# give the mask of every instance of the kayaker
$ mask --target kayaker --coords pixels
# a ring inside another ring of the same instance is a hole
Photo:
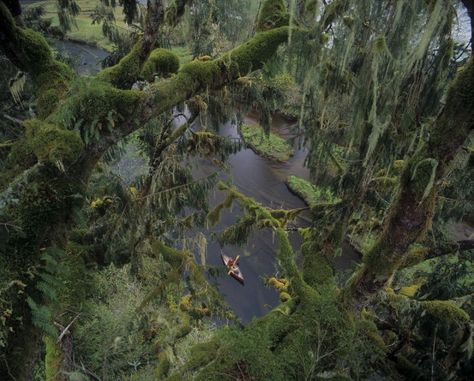
[[[238,255],[235,259],[231,258],[229,260],[227,264],[229,268],[229,271],[236,271],[237,269],[237,262],[239,258],[239,256]]]

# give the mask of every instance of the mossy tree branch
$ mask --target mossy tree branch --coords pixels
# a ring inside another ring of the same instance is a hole
[[[279,45],[287,40],[289,27],[285,26],[259,33],[247,42],[215,60],[204,62],[196,61],[184,66],[175,76],[152,85],[150,92],[117,89],[101,75],[97,78],[87,80],[82,92],[74,92],[60,105],[59,100],[67,91],[74,76],[72,70],[54,59],[46,41],[34,31],[18,27],[4,3],[0,1],[0,35],[3,50],[15,65],[31,74],[38,89],[38,96],[46,95],[44,106],[39,105],[40,117],[48,121],[30,120],[31,140],[39,160],[38,165],[15,182],[14,198],[10,189],[0,195],[0,221],[12,222],[19,228],[14,231],[2,231],[2,244],[6,245],[8,256],[2,259],[12,276],[33,288],[33,282],[28,276],[26,270],[37,265],[39,260],[38,249],[54,243],[60,246],[65,241],[74,209],[80,207],[89,177],[93,169],[107,149],[151,119],[169,110],[174,106],[209,88],[217,89],[252,71],[257,70],[275,53]],[[97,139],[82,142],[75,124],[78,120],[103,115],[105,120],[110,111],[120,115],[119,122],[111,128],[101,130]],[[24,333],[31,327],[30,313],[25,301],[25,294],[2,294],[13,312],[12,316],[22,317]],[[9,335],[6,351],[9,358],[30,345],[29,338],[22,334],[18,321],[6,321],[6,327],[14,327],[16,335]],[[11,371],[18,375],[24,371],[19,368]],[[23,363],[16,358],[14,364]]]
[[[20,69],[30,74],[36,88],[38,115],[40,118],[44,118],[54,111],[58,105],[59,101],[66,92],[70,81],[74,78],[74,72],[66,65],[54,59],[51,49],[44,38],[39,34],[30,29],[27,29],[17,26],[8,8],[4,2],[0,0],[0,48],[14,65]]]
[[[424,261],[452,254],[459,253],[466,251],[473,250],[474,248],[474,240],[461,240],[459,241],[451,241],[439,246],[425,247],[412,249],[408,252],[400,266],[400,269],[403,268],[414,266]]]

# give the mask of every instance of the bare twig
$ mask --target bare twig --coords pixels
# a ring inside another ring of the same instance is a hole
[[[57,340],[58,343],[61,342],[61,341],[64,336],[69,330],[69,329],[72,325],[78,318],[80,315],[81,314],[77,314],[72,320],[63,330],[59,336]]]

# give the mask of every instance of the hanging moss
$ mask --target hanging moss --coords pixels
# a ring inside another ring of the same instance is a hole
[[[169,50],[159,48],[152,51],[143,66],[141,74],[147,81],[152,82],[154,81],[154,76],[165,77],[177,72],[179,68],[179,57]]]
[[[178,269],[182,267],[185,262],[189,259],[191,254],[187,251],[178,250],[168,246],[161,242],[162,241],[155,240],[152,245],[154,251],[158,252],[163,255],[165,261],[172,265],[173,268]]]
[[[279,27],[284,26],[289,24],[289,14],[284,0],[265,0],[261,8],[257,24],[257,31],[264,31]]]
[[[210,222],[211,226],[214,226],[219,222],[220,216],[222,209],[229,209],[232,205],[232,203],[235,198],[235,197],[232,193],[228,193],[225,198],[223,202],[217,205],[214,209],[210,211],[207,217],[209,222]]]

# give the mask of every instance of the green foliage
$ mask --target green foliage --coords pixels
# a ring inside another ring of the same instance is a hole
[[[26,300],[32,311],[32,317],[33,323],[47,335],[54,339],[58,334],[57,328],[54,326],[53,322],[60,308],[60,300],[61,294],[64,290],[64,285],[60,278],[60,274],[63,266],[59,264],[62,259],[65,255],[65,252],[56,248],[50,248],[42,254],[43,265],[40,269],[39,274],[39,279],[36,284],[36,288],[40,293],[41,298],[40,302],[36,302],[30,297]]]
[[[348,318],[336,307],[334,290],[326,289],[322,297],[314,298],[292,309],[294,313],[286,314],[282,312],[292,302],[288,302],[270,312],[263,317],[255,320],[243,329],[233,328],[222,329],[212,342],[200,346],[193,352],[195,356],[190,359],[196,371],[188,374],[189,368],[182,369],[181,380],[192,374],[196,380],[231,380],[237,378],[263,380],[290,380],[313,379],[329,369],[335,373],[348,376],[361,377],[360,363],[369,353],[374,354],[374,348],[366,338],[366,332],[348,324]],[[344,366],[351,366],[351,375],[346,373]]]
[[[172,51],[165,49],[158,48],[152,51],[143,66],[141,74],[148,82],[153,82],[155,75],[159,77],[165,77],[177,72],[179,68],[179,59]]]
[[[61,370],[61,365],[62,359],[61,350],[58,345],[57,341],[52,337],[47,335],[43,337],[43,341],[45,345],[45,381],[54,381],[58,380]]]
[[[303,209],[295,209],[285,210],[268,208],[255,201],[253,198],[246,196],[237,190],[236,188],[222,182],[218,182],[218,188],[228,193],[223,203],[217,205],[213,211],[207,216],[210,221],[217,221],[221,210],[232,205],[233,200],[238,200],[243,208],[245,213],[238,219],[236,223],[226,228],[218,238],[221,244],[229,243],[232,244],[242,244],[247,240],[249,235],[256,229],[263,229],[265,228],[278,229],[286,226],[286,224],[294,220]]]
[[[294,153],[293,149],[286,140],[272,133],[267,135],[259,125],[248,125],[244,124],[240,126],[240,131],[244,142],[258,154],[270,159],[283,162],[287,161]]]
[[[85,366],[96,373],[118,380],[133,378],[138,380],[145,379],[164,379],[176,363],[183,360],[181,356],[187,357],[186,353],[191,345],[200,338],[199,333],[209,338],[209,328],[205,322],[201,322],[198,328],[189,315],[177,306],[177,302],[183,289],[178,278],[178,284],[173,284],[165,276],[170,270],[169,265],[158,257],[153,258],[144,258],[142,279],[137,279],[130,274],[130,264],[120,268],[111,265],[95,273],[93,277],[91,295],[84,308],[83,317],[77,323],[75,331],[76,346],[75,351],[83,360]],[[161,296],[156,294],[145,304],[143,303],[157,285],[162,285],[167,292]],[[179,342],[182,346],[172,349]],[[161,246],[165,251],[170,252],[171,248],[165,249]]]
[[[211,380],[239,379],[272,380],[391,378],[391,362],[385,361],[387,355],[421,378],[425,375],[416,368],[434,369],[434,356],[425,349],[437,347],[451,369],[462,369],[459,353],[472,351],[472,331],[466,328],[471,321],[467,312],[452,301],[408,299],[392,291],[380,304],[364,298],[371,287],[377,288],[378,277],[367,289],[357,290],[362,298],[344,306],[334,285],[330,256],[338,252],[346,232],[344,224],[365,200],[363,187],[395,157],[411,157],[415,143],[426,138],[414,125],[435,114],[448,76],[450,8],[443,12],[442,2],[371,2],[367,0],[330,2],[319,20],[317,2],[291,2],[309,13],[308,18],[292,9],[291,24],[309,26],[302,42],[292,31],[291,44],[310,65],[302,68],[288,61],[288,69],[299,78],[304,92],[299,129],[303,130],[311,153],[308,162],[310,169],[336,167],[332,178],[345,174],[339,185],[344,203],[325,186],[318,187],[293,177],[290,185],[313,206],[324,203],[324,222],[335,219],[319,230],[316,225],[308,229],[301,250],[303,262],[300,268],[286,228],[301,210],[270,209],[223,183],[218,187],[228,195],[207,217],[214,224],[222,210],[238,200],[245,214],[220,236],[223,243],[242,244],[255,229],[270,228],[276,235],[278,268],[290,282],[280,287],[282,305],[245,327],[223,327],[215,336],[203,318],[215,312],[214,292],[189,249],[178,249],[185,228],[196,227],[207,211],[207,196],[217,176],[195,181],[187,164],[197,155],[211,159],[235,148],[221,137],[206,131],[189,131],[188,124],[174,130],[166,127],[167,120],[157,122],[141,137],[150,159],[151,177],[128,190],[106,175],[102,164],[96,174],[78,225],[67,248],[81,253],[45,251],[43,264],[37,267],[38,246],[62,240],[84,192],[82,184],[72,184],[64,165],[73,163],[85,147],[111,135],[118,124],[130,120],[145,92],[119,90],[113,86],[127,88],[142,74],[150,80],[166,66],[174,73],[179,65],[174,55],[156,49],[147,60],[139,55],[140,43],[118,64],[91,80],[76,81],[70,89],[71,71],[53,59],[44,42],[30,31],[17,28],[13,33],[23,41],[28,52],[27,69],[35,75],[38,91],[38,115],[46,121],[28,120],[26,140],[15,143],[8,156],[17,162],[33,151],[40,163],[25,175],[31,182],[15,182],[0,199],[17,198],[0,221],[12,225],[2,258],[0,344],[6,343],[10,320],[20,318],[15,301],[22,299],[30,269],[38,268],[36,288],[31,287],[29,301],[34,324],[49,335],[45,338],[47,379],[55,377],[59,355],[53,319],[64,324],[69,310],[80,311],[81,315],[73,329],[77,353],[86,368],[106,379],[144,380],[157,378]],[[284,1],[264,1],[255,38],[216,60],[198,60],[183,66],[172,79],[165,79],[149,86],[159,113],[197,92],[213,89],[259,68],[288,37],[290,18]],[[459,86],[448,92],[447,111],[436,128],[413,158],[409,159],[400,186],[412,185],[415,202],[433,202],[440,170],[453,151],[444,151],[447,130],[452,128],[455,147],[472,124],[472,90],[468,84],[459,92]],[[390,276],[404,258],[390,258],[399,241],[412,243],[422,237],[405,222],[402,229],[375,241],[365,258],[367,267],[377,275]],[[243,137],[268,155],[289,158],[292,149],[285,141],[243,125]],[[266,90],[285,93],[290,87],[288,77],[280,76]],[[206,6],[209,15],[229,2],[204,1],[194,7]],[[89,261],[94,276],[90,285],[83,281],[87,271],[81,255]],[[124,2],[128,20],[136,16],[136,2]],[[420,225],[424,233],[433,210],[423,209]],[[472,63],[461,76],[461,80],[472,84]],[[116,258],[128,264],[121,268],[107,265]],[[70,95],[56,114],[57,105],[69,89]],[[264,119],[272,108],[262,102]],[[375,322],[390,325],[390,332],[376,326]],[[411,203],[406,209],[415,213],[419,204]],[[445,278],[465,282],[466,275]],[[202,234],[196,246],[203,252]],[[348,8],[356,17],[342,16]],[[203,111],[211,102],[207,101],[196,110]],[[198,211],[193,215],[186,215],[188,207]],[[76,371],[69,378],[81,378]],[[389,179],[389,169],[382,178]]]
[[[102,135],[107,134],[114,130],[117,124],[124,121],[132,114],[143,95],[136,91],[116,89],[106,82],[88,79],[82,79],[74,82],[71,90],[71,94],[56,114],[52,117],[52,121],[63,126],[68,129],[80,131],[83,141],[87,145],[92,141],[98,140]]]

